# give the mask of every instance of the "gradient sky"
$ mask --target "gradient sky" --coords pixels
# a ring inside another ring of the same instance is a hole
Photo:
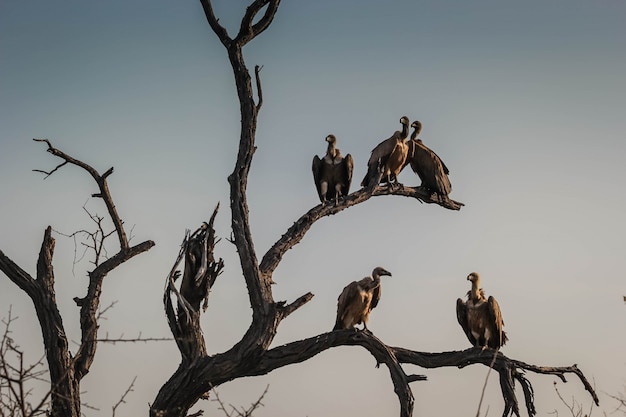
[[[334,322],[337,296],[346,284],[367,275],[379,264],[394,273],[383,281],[383,298],[371,317],[369,328],[387,344],[422,351],[460,350],[470,346],[455,318],[455,301],[468,291],[467,273],[478,270],[486,293],[499,299],[510,340],[501,351],[510,357],[538,365],[567,366],[576,363],[598,388],[602,411],[611,412],[614,405],[605,393],[622,393],[626,384],[626,278],[625,165],[626,95],[626,3],[618,0],[474,1],[345,0],[308,2],[283,0],[271,28],[243,49],[249,69],[260,64],[264,97],[248,191],[251,224],[259,257],[299,218],[318,202],[310,169],[312,157],[325,151],[324,136],[333,132],[343,153],[351,153],[356,162],[353,190],[357,189],[371,149],[395,130],[402,115],[423,121],[422,139],[442,157],[451,171],[452,198],[467,204],[459,213],[400,197],[378,197],[316,223],[300,244],[287,253],[275,276],[274,299],[291,301],[310,290],[317,296],[281,324],[275,345],[330,331]],[[206,22],[198,1],[88,1],[4,0],[0,6],[0,249],[33,275],[45,226],[55,229],[57,294],[68,335],[78,341],[78,311],[71,298],[85,294],[87,259],[74,266],[75,242],[61,235],[92,226],[82,207],[104,216],[102,202],[90,198],[96,184],[76,167],[65,167],[46,180],[32,169],[53,169],[59,162],[31,138],[49,138],[55,146],[101,171],[116,167],[109,183],[121,217],[133,231],[133,243],[152,238],[157,246],[113,272],[105,281],[102,306],[117,302],[101,323],[101,335],[169,337],[161,300],[166,275],[175,259],[186,228],[196,229],[220,201],[217,255],[225,259],[226,269],[213,289],[203,324],[209,352],[221,352],[240,339],[250,322],[250,310],[234,247],[228,241],[230,220],[227,176],[232,171],[238,144],[240,114],[226,52]],[[362,416],[397,415],[399,409],[387,369],[375,369],[375,360],[361,347],[341,347],[265,376],[240,380],[220,387],[220,395],[227,403],[248,405],[270,384],[264,405],[254,416]],[[101,345],[90,373],[83,381],[84,401],[100,411],[84,410],[89,416],[106,416],[136,375],[136,386],[118,415],[144,415],[156,392],[178,365],[179,355],[173,342]],[[407,370],[428,375],[429,382],[412,383],[417,416],[474,415],[487,368],[475,365],[464,369]],[[0,277],[0,316],[7,317],[9,305],[19,318],[13,335],[33,361],[42,355],[40,332],[30,300],[4,276]],[[554,411],[568,413],[555,395],[552,376],[527,374],[535,388],[539,417]],[[216,14],[234,36],[247,1],[215,1]],[[503,405],[496,376],[491,376],[485,401],[491,415],[500,415]],[[588,407],[592,402],[574,376],[558,390]],[[419,179],[409,170],[399,177],[406,185],[418,185]],[[211,415],[220,415],[213,401],[197,404]]]

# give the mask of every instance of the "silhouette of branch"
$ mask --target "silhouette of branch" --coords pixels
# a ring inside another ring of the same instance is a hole
[[[260,270],[263,275],[271,275],[282,259],[286,252],[300,242],[315,222],[324,217],[334,215],[348,208],[366,201],[375,196],[396,195],[414,198],[422,202],[436,204],[452,210],[459,210],[464,204],[451,200],[443,200],[420,187],[416,187],[379,185],[372,188],[362,188],[339,200],[338,205],[326,204],[319,204],[300,217],[265,254],[260,263]]]
[[[133,392],[134,385],[137,378],[136,376],[135,376],[126,390],[122,395],[120,399],[112,408],[112,417],[115,417],[117,409],[121,404],[125,404],[126,402],[126,397],[132,392]]]
[[[262,68],[262,66],[256,65],[255,68],[255,77],[257,89],[257,95],[258,99],[256,107],[257,114],[259,112],[262,106],[263,102],[263,97],[261,84],[260,77],[259,73]]]
[[[9,308],[8,317],[2,320],[4,328],[0,342],[0,416],[33,416],[44,415],[49,405],[50,391],[41,396],[35,404],[30,401],[33,394],[32,388],[28,388],[32,381],[47,382],[42,376],[48,374],[44,368],[43,357],[30,365],[24,364],[24,353],[10,336],[10,327],[18,319],[12,316],[11,306]]]
[[[64,161],[51,171],[35,170],[49,176],[62,167],[68,164],[77,166],[88,172],[97,184],[99,192],[91,196],[102,198],[114,227],[114,232],[105,232],[103,226],[103,218],[85,211],[96,224],[97,232],[85,232],[92,242],[86,245],[95,251],[94,269],[87,274],[89,278],[86,296],[73,298],[80,309],[80,319],[81,341],[75,355],[70,353],[62,318],[56,302],[54,269],[52,262],[55,244],[50,225],[46,228],[37,262],[36,277],[31,277],[0,250],[0,270],[32,299],[41,328],[50,376],[51,416],[79,417],[81,404],[80,399],[80,380],[88,373],[96,352],[100,297],[104,279],[111,271],[135,256],[148,250],[155,244],[151,241],[146,241],[134,246],[130,246],[124,226],[116,208],[107,183],[107,178],[114,172],[112,167],[101,175],[94,168],[54,147],[48,139],[34,139],[35,142],[47,143],[47,151]],[[103,241],[113,233],[117,235],[120,247],[117,253],[103,260],[104,248]]]
[[[571,404],[566,401],[562,396],[557,387],[557,381],[553,382],[555,392],[560,400],[568,409],[572,417],[586,417],[590,416],[593,409],[594,403],[590,405],[589,413],[583,414],[583,405],[577,401],[573,396],[572,399]],[[554,410],[552,413],[556,414],[558,417],[558,411]]]
[[[135,337],[131,338],[124,338],[123,335],[117,338],[111,338],[107,335],[103,338],[99,338],[95,341],[102,343],[108,343],[112,344],[121,343],[137,343],[141,342],[145,343],[150,342],[154,342],[171,341],[174,339],[170,337],[143,337],[140,332],[139,335]]]
[[[499,349],[497,349],[494,353],[492,362],[490,363],[489,367],[481,392],[479,403],[477,408],[476,417],[480,417],[480,412],[486,389],[489,377],[494,365]]]
[[[212,390],[215,398],[212,400],[217,402],[219,406],[218,409],[224,412],[226,417],[251,417],[256,409],[263,406],[262,401],[269,389],[269,385],[267,385],[265,389],[258,399],[250,405],[247,409],[242,406],[238,409],[235,405],[229,404],[230,411],[228,411],[226,405],[221,399],[217,390]]]

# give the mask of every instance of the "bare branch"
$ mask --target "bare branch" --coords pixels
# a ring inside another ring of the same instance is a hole
[[[261,33],[270,25],[274,17],[281,0],[255,0],[247,9],[242,21],[239,33],[235,39],[236,42],[242,47]],[[253,21],[259,11],[267,5],[264,16],[254,25]]]
[[[260,264],[260,272],[265,275],[271,275],[280,262],[287,251],[300,242],[305,235],[315,222],[324,217],[336,214],[348,208],[364,202],[375,196],[396,195],[410,197],[428,203],[437,204],[452,210],[459,210],[463,204],[452,200],[441,201],[429,192],[420,187],[414,187],[377,186],[373,188],[363,188],[350,194],[335,205],[328,204],[324,205],[320,204],[311,209],[297,220],[265,254]]]
[[[263,392],[255,402],[250,405],[247,409],[242,406],[238,409],[233,404],[229,404],[230,411],[228,411],[225,404],[221,399],[217,390],[212,390],[214,398],[212,401],[218,402],[218,410],[223,411],[226,417],[234,417],[235,415],[238,417],[251,417],[256,409],[263,406],[262,401],[269,389],[269,385],[268,384]]]
[[[135,376],[126,390],[122,395],[120,399],[112,408],[112,417],[115,417],[117,409],[121,404],[125,404],[126,402],[126,398],[133,390],[134,385],[137,378],[136,376]]]
[[[255,75],[257,90],[258,101],[257,102],[256,109],[257,113],[259,112],[262,106],[263,102],[263,97],[261,84],[260,77],[259,73],[262,68],[257,65],[255,67]]]
[[[36,291],[36,284],[33,278],[25,271],[16,264],[0,250],[0,270],[13,282],[21,289],[30,295]]]
[[[120,343],[135,343],[144,342],[142,343],[153,342],[172,341],[173,339],[169,337],[143,337],[140,332],[139,335],[133,338],[125,338],[121,336],[117,338],[109,338],[107,333],[106,338],[98,338],[96,341],[100,343],[109,343],[113,344]]]
[[[483,385],[479,402],[477,410],[476,417],[480,417],[480,412],[486,389],[490,373],[497,358],[497,354],[500,350],[498,349],[494,351],[493,359],[490,365]]]
[[[229,36],[225,28],[219,24],[219,20],[215,16],[212,5],[210,0],[200,0],[206,17],[208,22],[212,29],[216,34],[224,46],[228,49],[230,47],[232,40]]]
[[[8,416],[19,415],[24,417],[29,416],[36,416],[45,414],[49,404],[50,391],[42,395],[35,403],[31,402],[32,388],[27,387],[33,382],[46,381],[42,377],[48,372],[44,369],[43,358],[29,365],[24,363],[24,353],[10,336],[10,327],[18,319],[12,316],[11,308],[9,308],[8,318],[1,320],[5,327],[0,343],[0,416]]]
[[[101,175],[93,167],[81,161],[76,159],[54,147],[48,139],[32,139],[37,142],[45,142],[48,146],[47,151],[60,158],[65,160],[65,163],[69,163],[82,168],[89,173],[96,182],[100,191],[98,197],[102,198],[106,206],[117,233],[121,249],[124,250],[128,249],[129,245],[123,225],[122,221],[118,214],[108,187],[106,179],[113,171],[113,167],[105,172],[105,175]],[[62,164],[46,175],[48,176],[65,164]]]

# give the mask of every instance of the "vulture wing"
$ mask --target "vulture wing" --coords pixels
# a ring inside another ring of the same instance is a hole
[[[471,332],[469,327],[468,320],[467,307],[465,302],[461,298],[457,298],[456,309],[457,319],[468,339],[473,346],[477,345],[476,344],[476,340],[473,336]]]
[[[415,153],[416,141],[414,140],[411,140],[407,141],[408,150],[406,159],[402,168],[403,169],[408,165],[410,164],[413,159]]]
[[[322,160],[316,155],[315,155],[312,162],[312,170],[315,184],[318,195],[321,201],[323,201],[323,197],[321,191],[322,164]]]
[[[372,299],[370,305],[370,310],[374,309],[378,304],[381,297],[381,293],[382,289],[381,290],[381,285],[376,286],[372,291]]]
[[[354,164],[351,154],[347,154],[343,160],[341,164],[343,172],[342,190],[341,191],[342,195],[344,196],[348,195],[352,179],[353,168]]]
[[[344,329],[344,323],[346,315],[350,313],[350,307],[354,302],[360,295],[359,283],[356,281],[354,281],[346,286],[338,297],[336,322],[333,330]],[[351,327],[355,324],[352,322]]]
[[[494,334],[497,335],[497,339],[494,340],[494,344],[497,343],[497,346],[489,346],[496,349],[504,345],[508,339],[505,332],[503,330],[504,323],[502,317],[501,311],[499,305],[494,297],[490,296],[487,301],[490,318],[490,323],[492,323],[494,327]]]
[[[371,155],[368,161],[368,166],[373,164],[377,164],[378,160],[388,157],[393,151],[396,146],[401,133],[397,130],[391,137],[385,140],[380,143],[371,151]]]
[[[391,137],[378,144],[371,152],[371,154],[367,164],[368,166],[368,170],[366,175],[360,185],[366,188],[372,180],[378,175],[378,169],[386,164],[389,157],[398,145],[398,141],[402,132],[396,131]]]
[[[430,149],[418,141],[412,141],[410,152],[412,156],[409,161],[412,169],[420,178],[424,185],[442,194],[447,195],[451,192],[451,185],[447,175],[449,171],[438,156]]]
[[[437,154],[433,152],[433,153],[435,156],[440,162],[442,166],[443,170],[446,175],[449,175],[450,173],[449,169],[448,168],[443,161],[439,158]]]

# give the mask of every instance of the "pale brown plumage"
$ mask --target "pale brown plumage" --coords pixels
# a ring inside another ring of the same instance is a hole
[[[324,138],[328,143],[326,155],[321,159],[315,154],[312,164],[312,169],[317,192],[321,202],[324,204],[329,200],[334,200],[336,205],[339,198],[347,195],[351,184],[353,168],[353,161],[352,156],[348,153],[344,158],[336,145],[336,137],[332,134]]]
[[[390,272],[381,267],[378,267],[373,270],[371,277],[366,277],[358,281],[354,281],[346,286],[338,298],[336,323],[333,330],[346,329],[354,328],[358,324],[363,323],[363,330],[367,330],[367,324],[371,310],[376,307],[380,299],[381,291],[380,282],[383,275],[391,276]]]
[[[480,287],[480,278],[478,273],[473,272],[468,275],[467,280],[471,281],[472,285],[471,289],[467,294],[468,300],[465,302],[459,298],[456,305],[457,319],[464,331],[471,344],[476,347],[498,349],[505,344],[508,339],[506,333],[503,329],[504,324],[499,306],[494,297],[486,298],[483,291]]]
[[[409,119],[404,115],[400,120],[402,127],[402,131],[395,131],[393,135],[379,144],[371,151],[371,155],[368,161],[368,171],[361,183],[361,186],[366,187],[376,184],[372,184],[378,176],[380,171],[382,171],[382,177],[380,182],[397,182],[397,176],[405,165],[405,163],[409,149],[406,141],[409,131]]]
[[[443,196],[447,196],[452,189],[448,176],[450,172],[439,156],[433,151],[424,145],[421,139],[416,139],[421,131],[422,125],[420,121],[415,121],[410,125],[415,129],[411,135],[411,139],[408,142],[408,155],[405,162],[405,166],[409,164],[414,172],[418,175],[421,180],[421,186],[437,193]]]

